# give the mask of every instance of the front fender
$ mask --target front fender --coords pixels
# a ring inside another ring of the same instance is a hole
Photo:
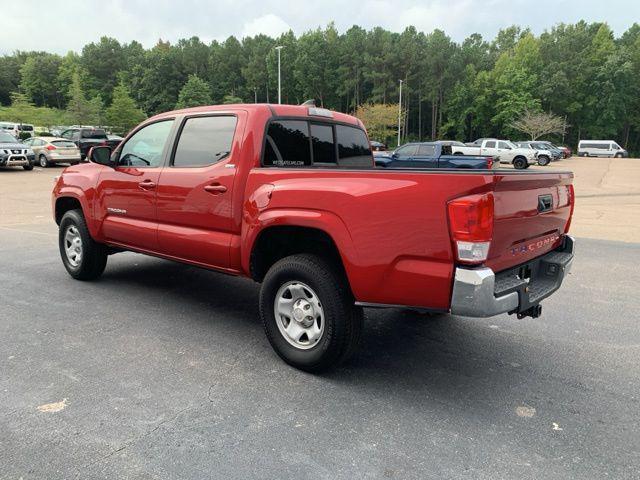
[[[62,176],[54,188],[52,195],[52,211],[55,221],[56,217],[56,206],[58,201],[63,198],[72,198],[76,200],[80,203],[85,220],[91,236],[95,239],[98,237],[99,229],[94,219],[92,208],[92,202],[90,197],[93,197],[94,189],[84,190],[81,186],[66,184]]]

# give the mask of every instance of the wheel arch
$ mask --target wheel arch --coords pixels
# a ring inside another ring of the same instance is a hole
[[[292,254],[307,253],[316,254],[333,262],[350,280],[356,260],[351,237],[346,227],[340,218],[330,212],[307,210],[271,210],[262,213],[258,218],[257,225],[247,231],[243,243],[248,246],[242,257],[242,268],[255,280],[260,282],[270,267],[280,259]]]

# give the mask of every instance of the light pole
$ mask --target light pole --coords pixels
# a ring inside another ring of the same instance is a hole
[[[398,137],[397,144],[398,148],[400,146],[401,138],[401,123],[402,101],[402,88],[403,80],[399,79],[399,99],[398,120]]]
[[[281,104],[281,50],[284,46],[278,46],[274,48],[277,50],[278,56],[278,104]]]

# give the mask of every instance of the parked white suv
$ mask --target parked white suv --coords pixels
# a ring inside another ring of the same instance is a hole
[[[578,145],[578,156],[595,156],[614,157],[618,158],[623,157],[628,157],[628,152],[617,144],[615,141],[609,140],[581,140]]]
[[[471,146],[467,145],[463,146],[452,146],[452,154],[457,155],[493,156],[498,159],[500,163],[512,164],[517,169],[525,169],[537,162],[537,151],[529,148],[520,148],[508,140],[492,139],[482,139],[479,146]]]

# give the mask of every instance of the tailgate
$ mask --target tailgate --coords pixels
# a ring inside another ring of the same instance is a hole
[[[486,265],[498,272],[525,262],[544,254],[558,247],[562,242],[562,235],[567,232],[572,212],[573,199],[571,189],[574,174],[566,172],[540,173],[529,172],[525,173],[498,175],[495,182],[494,197],[494,226],[493,237]]]

